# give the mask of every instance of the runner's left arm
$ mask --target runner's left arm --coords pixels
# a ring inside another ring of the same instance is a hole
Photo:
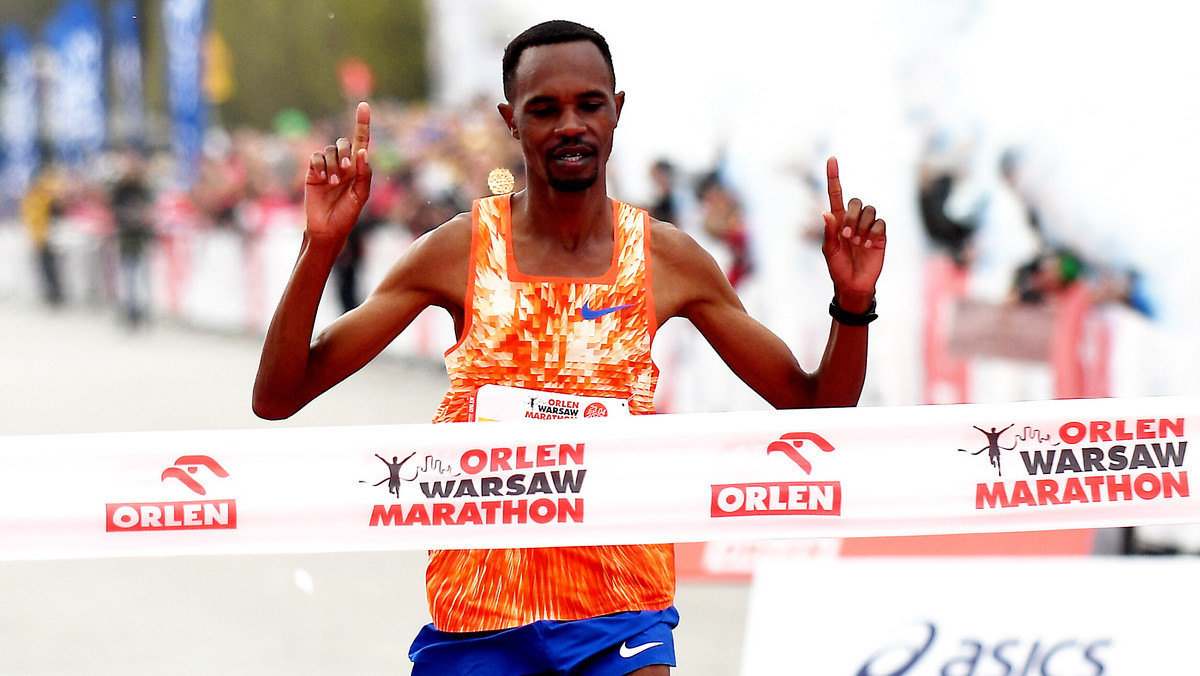
[[[775,408],[854,406],[858,402],[865,379],[868,337],[867,325],[855,326],[832,321],[826,349],[819,365],[811,373],[803,369],[784,341],[748,314],[714,259],[689,236],[662,223],[653,232],[656,306],[661,322],[672,316],[682,316],[691,321],[735,374]],[[875,209],[855,199],[844,207],[836,160],[831,157],[828,166],[831,211],[824,213],[825,227],[823,250],[834,285],[834,301],[848,314],[868,313],[874,299],[875,284],[881,270],[886,234],[884,222],[876,218]],[[809,296],[803,302],[815,302]]]

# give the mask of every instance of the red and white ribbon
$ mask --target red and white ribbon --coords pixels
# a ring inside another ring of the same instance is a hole
[[[554,421],[9,437],[0,437],[0,560],[169,555],[479,548],[1046,530],[1200,522],[1200,498],[1191,495],[1188,441],[1200,428],[1200,399],[1195,396],[884,408],[827,409]]]

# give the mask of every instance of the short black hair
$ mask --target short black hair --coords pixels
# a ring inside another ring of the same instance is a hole
[[[615,89],[615,71],[610,49],[604,37],[592,28],[568,20],[551,20],[536,25],[526,30],[512,40],[506,47],[502,62],[502,79],[504,95],[511,103],[515,87],[516,70],[521,54],[530,47],[579,41],[589,41],[596,45],[600,51],[608,68]]]

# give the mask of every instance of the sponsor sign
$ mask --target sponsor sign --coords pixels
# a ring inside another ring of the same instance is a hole
[[[829,676],[1083,676],[1179,673],[1194,662],[1190,623],[1178,621],[1182,609],[1200,604],[1200,585],[1191,562],[1182,559],[1097,557],[1075,558],[890,558],[826,561],[779,557],[762,559],[753,576],[740,674],[802,673]],[[1110,591],[1114,580],[1128,581],[1119,593]]]
[[[217,500],[187,500],[167,502],[133,503],[109,503],[106,507],[106,532],[227,529],[237,528],[237,510],[236,499]],[[160,477],[162,482],[175,481],[199,496],[207,495],[208,491],[198,478],[193,477],[203,469],[212,477],[223,478],[230,476],[215,459],[206,455],[180,456],[173,465],[163,470]]]
[[[583,523],[584,513],[583,485],[587,474],[584,443],[539,443],[535,445],[467,449],[450,462],[427,455],[423,464],[412,471],[411,477],[404,475],[403,466],[415,456],[415,451],[402,461],[377,456],[387,467],[389,476],[373,485],[388,484],[388,492],[397,498],[397,502],[372,506],[370,526],[433,526],[546,524],[571,522]],[[401,501],[401,485],[408,482],[421,491],[408,503]]]
[[[1187,446],[1185,417],[1103,420],[1070,420],[1047,433],[1029,426],[1011,436],[1012,446],[1003,446],[1001,440],[1015,423],[998,431],[994,426],[988,431],[976,427],[987,439],[983,447],[971,453],[977,455],[987,452],[990,463],[1002,478],[1001,460],[1006,451],[1016,455],[1021,463],[1014,468],[1017,478],[978,483],[976,495],[976,509],[1005,509],[1070,504],[1170,499],[1190,495],[1187,472],[1184,468]]]
[[[236,502],[232,500],[153,503],[108,504],[106,524],[108,532],[229,528],[236,528]]]
[[[622,399],[598,397],[580,397],[531,389],[494,385],[484,385],[478,390],[473,401],[473,419],[480,422],[489,422],[536,419],[540,420],[621,417],[630,415],[628,402]]]

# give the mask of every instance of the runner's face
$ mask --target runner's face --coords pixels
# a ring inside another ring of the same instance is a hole
[[[623,102],[624,93],[614,93],[614,84],[599,48],[587,41],[565,43],[532,47],[523,52],[517,66],[513,101],[501,105],[500,110],[513,134],[521,143],[530,180],[543,179],[552,189],[568,192],[588,190],[602,177],[612,148],[613,136]]]

